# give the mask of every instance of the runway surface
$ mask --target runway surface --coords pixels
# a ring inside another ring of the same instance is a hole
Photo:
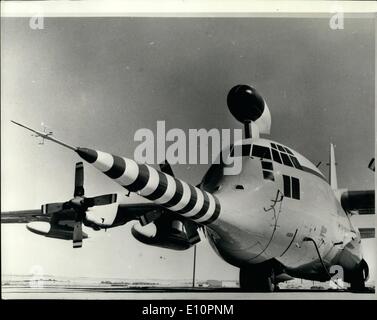
[[[149,299],[181,299],[198,300],[202,299],[215,300],[223,299],[227,300],[272,299],[272,300],[279,299],[322,299],[376,299],[376,294],[372,292],[366,293],[354,293],[344,290],[333,290],[283,289],[273,293],[255,293],[243,292],[238,288],[205,288],[173,287],[114,287],[72,286],[66,287],[62,286],[56,287],[50,286],[48,287],[38,288],[15,286],[2,286],[2,298],[5,299],[103,299],[136,299],[140,300]]]

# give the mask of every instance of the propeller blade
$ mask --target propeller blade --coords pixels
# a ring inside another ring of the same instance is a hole
[[[41,206],[42,215],[43,214],[50,214],[58,212],[63,210],[64,203],[48,203],[50,204],[45,204]]]
[[[82,246],[83,233],[82,230],[82,222],[80,221],[76,221],[74,225],[73,238],[73,248],[81,248]]]
[[[83,164],[82,162],[78,162],[77,164],[76,162],[75,175],[75,182],[74,197],[78,196],[80,197],[84,195],[84,189],[83,185],[84,181],[84,171]]]
[[[374,172],[375,172],[375,158],[372,158],[368,166],[368,168]]]
[[[106,205],[114,203],[117,201],[117,194],[105,194],[107,195],[102,195],[94,197],[86,198],[85,198],[84,202],[86,206],[90,207],[97,206]]]

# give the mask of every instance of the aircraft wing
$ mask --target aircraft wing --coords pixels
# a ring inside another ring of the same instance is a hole
[[[157,229],[157,233],[155,237],[149,238],[136,229],[132,229],[132,234],[139,240],[144,243],[151,245],[181,250],[187,248],[201,240],[198,233],[199,226],[195,223],[176,214],[163,207],[153,203],[137,203],[133,204],[119,204],[110,218],[106,216],[106,212],[101,213],[99,217],[93,217],[91,212],[87,211],[84,221],[84,225],[93,229],[98,230],[112,228],[120,226],[132,221],[139,221],[140,226],[145,226],[153,222]],[[32,232],[48,237],[69,240],[75,240],[75,212],[72,208],[68,208],[52,213],[48,213],[44,214],[41,209],[6,212],[1,212],[1,223],[27,223],[27,229]],[[43,226],[33,223],[44,222]],[[88,238],[84,232],[83,238]]]
[[[113,227],[121,225],[133,220],[138,220],[143,219],[142,224],[146,224],[162,214],[166,209],[155,204],[151,203],[138,203],[134,204],[120,204],[118,207],[115,218],[111,226],[106,227]],[[1,212],[1,223],[18,223],[41,222],[49,222],[55,225],[60,220],[73,219],[73,210],[63,210],[57,213],[51,214],[43,214],[41,209],[32,209],[30,210],[11,211],[5,212]]]
[[[1,223],[27,223],[36,221],[49,222],[51,218],[50,216],[42,214],[41,210],[40,209],[37,209],[33,210],[25,210],[19,211],[5,212],[1,212]]]

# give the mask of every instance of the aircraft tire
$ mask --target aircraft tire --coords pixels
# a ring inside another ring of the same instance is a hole
[[[271,276],[269,270],[262,270],[259,268],[241,268],[240,271],[239,281],[241,290],[247,292],[274,292],[274,287]]]
[[[369,269],[367,263],[363,260],[362,260],[356,269],[354,275],[353,273],[352,278],[350,284],[350,290],[353,292],[364,292],[366,289],[365,285],[365,281],[367,280],[369,272]]]

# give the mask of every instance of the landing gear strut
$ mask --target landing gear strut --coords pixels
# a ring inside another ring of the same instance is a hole
[[[240,269],[239,281],[241,290],[248,292],[271,292],[278,290],[277,284],[276,286],[274,276],[273,269],[264,266],[254,265],[256,266],[245,267]]]
[[[365,283],[365,282],[368,278],[369,272],[369,268],[365,260],[362,260],[355,271],[350,282],[351,285],[350,290],[354,292],[362,292],[366,290]]]

